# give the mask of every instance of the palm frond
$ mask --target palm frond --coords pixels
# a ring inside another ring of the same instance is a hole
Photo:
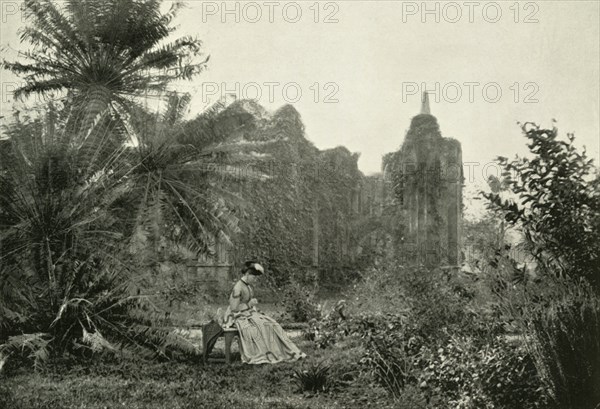
[[[190,79],[202,71],[206,65],[207,59],[195,61],[200,54],[202,42],[191,37],[184,37],[160,46],[173,30],[171,23],[181,6],[178,2],[165,14],[160,14],[160,1],[110,0],[67,1],[62,8],[48,0],[26,0],[24,14],[29,24],[22,30],[21,41],[33,44],[34,50],[20,54],[31,63],[3,62],[3,67],[19,75],[25,75],[25,85],[16,89],[14,95],[19,98],[26,97],[34,93],[46,95],[54,91],[69,91],[82,103],[88,117],[79,122],[82,129],[91,130],[98,115],[106,110],[112,101],[121,105],[133,104],[133,99],[143,97],[148,89],[164,90],[165,84],[178,79]]]

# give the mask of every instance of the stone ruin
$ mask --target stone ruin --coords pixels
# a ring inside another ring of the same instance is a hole
[[[393,244],[396,255],[411,263],[444,266],[460,266],[461,259],[462,190],[463,186],[462,157],[461,145],[456,139],[442,137],[437,120],[431,113],[428,96],[425,92],[422,99],[421,113],[412,118],[411,124],[400,150],[386,155],[383,162],[384,183],[390,197],[389,203],[394,206],[397,219],[400,224]]]

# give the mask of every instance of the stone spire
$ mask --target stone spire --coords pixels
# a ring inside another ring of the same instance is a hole
[[[436,118],[431,113],[428,92],[422,92],[420,113],[412,118],[410,126],[400,150],[386,157],[384,164],[386,172],[393,178],[397,175],[402,177],[403,183],[390,191],[396,201],[400,217],[396,219],[403,234],[402,239],[393,242],[398,254],[403,255],[407,263],[456,267],[461,265],[462,187],[463,182],[462,165],[462,152],[460,143],[454,139],[442,137]],[[445,170],[453,170],[451,177]]]
[[[423,92],[422,101],[421,110],[420,114],[424,114],[431,115],[429,101],[428,93],[427,92]]]

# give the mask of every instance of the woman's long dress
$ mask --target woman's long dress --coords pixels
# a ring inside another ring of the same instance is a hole
[[[225,326],[233,325],[238,329],[240,336],[240,352],[242,362],[252,364],[274,363],[294,361],[306,357],[290,339],[282,328],[274,319],[247,306],[248,302],[253,298],[253,288],[241,279],[234,287],[229,300],[240,297],[238,311],[232,311],[228,307],[225,317]]]

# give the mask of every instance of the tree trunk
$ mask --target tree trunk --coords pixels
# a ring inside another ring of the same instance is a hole
[[[107,87],[100,85],[91,85],[83,98],[82,105],[83,109],[81,113],[82,117],[79,130],[80,130],[82,139],[81,144],[92,134],[97,124],[106,116],[111,99],[111,93]]]

